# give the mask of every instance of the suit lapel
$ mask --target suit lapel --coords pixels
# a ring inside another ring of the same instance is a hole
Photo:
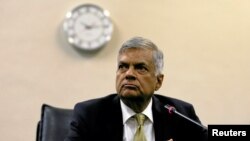
[[[159,100],[157,97],[153,96],[153,104],[152,108],[153,114],[154,123],[155,137],[155,141],[165,141],[171,138],[172,134],[171,132],[171,128],[173,128],[171,116],[170,117],[167,111],[164,107],[164,106]]]
[[[120,104],[120,100],[118,96],[115,96],[111,103],[110,109],[110,113],[106,113],[108,114],[107,117],[108,117],[106,121],[107,124],[105,124],[106,128],[105,128],[106,130],[104,131],[108,138],[107,140],[112,141],[122,141],[123,137],[123,128],[122,113]]]

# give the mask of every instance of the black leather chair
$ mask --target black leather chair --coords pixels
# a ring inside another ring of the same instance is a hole
[[[73,109],[68,109],[51,106],[47,104],[43,104],[42,106],[41,113],[41,118],[39,122],[38,123],[37,128],[36,141],[63,141],[67,134],[69,128],[70,122],[71,117],[73,112]]]

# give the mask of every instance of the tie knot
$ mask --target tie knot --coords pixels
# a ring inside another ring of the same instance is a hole
[[[147,117],[143,114],[139,113],[140,114],[136,114],[135,117],[137,122],[140,126],[143,125],[146,118]]]

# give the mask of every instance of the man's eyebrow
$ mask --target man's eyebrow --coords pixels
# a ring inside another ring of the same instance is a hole
[[[144,62],[137,62],[139,63],[135,63],[135,65],[142,66],[149,66]]]
[[[148,64],[144,62],[135,62],[133,63],[132,64],[132,65],[137,66],[148,66]],[[119,61],[118,64],[131,64],[125,61]]]

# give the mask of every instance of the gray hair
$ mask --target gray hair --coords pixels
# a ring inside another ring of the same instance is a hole
[[[153,55],[154,63],[156,70],[156,75],[161,74],[163,69],[164,64],[163,55],[162,51],[158,49],[158,48],[151,40],[141,37],[134,37],[130,39],[123,43],[119,51],[119,55],[123,53],[126,49],[132,48],[136,48],[149,49],[153,51]]]

